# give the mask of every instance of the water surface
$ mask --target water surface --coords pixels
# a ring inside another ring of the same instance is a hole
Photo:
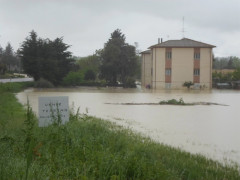
[[[171,91],[159,90],[159,91],[135,89],[107,88],[74,88],[70,89],[29,89],[16,95],[21,103],[27,103],[27,96],[33,109],[37,114],[38,108],[38,96],[69,96],[69,107],[80,107],[80,112],[85,113],[86,111],[91,115],[107,119],[128,127],[144,134],[159,142],[183,149],[192,153],[199,153],[213,159],[228,163],[232,161],[240,164],[240,120],[239,116],[240,112],[240,91],[226,90],[198,91]],[[224,104],[229,106],[219,106],[215,105],[207,106],[200,105],[194,106],[151,105],[122,105],[104,104],[107,103],[156,103],[162,100],[168,100],[173,98],[178,99],[182,98],[186,102],[200,102],[200,101]]]

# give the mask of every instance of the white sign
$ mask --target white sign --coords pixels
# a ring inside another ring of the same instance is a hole
[[[62,96],[58,97],[39,97],[39,126],[41,127],[48,126],[48,125],[53,123],[54,122],[61,121],[61,124],[65,124],[68,120],[69,122],[69,110],[68,97],[66,96]]]

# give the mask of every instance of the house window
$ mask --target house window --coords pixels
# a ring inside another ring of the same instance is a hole
[[[200,60],[200,53],[198,52],[196,53],[195,51],[194,56],[195,61],[196,60]]]
[[[172,52],[166,52],[166,59],[172,59]]]
[[[194,69],[194,76],[199,76],[200,74],[200,69]]]
[[[170,77],[171,73],[171,69],[165,69],[165,75],[169,75]]]

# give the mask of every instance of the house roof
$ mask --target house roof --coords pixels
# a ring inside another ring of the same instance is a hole
[[[170,40],[154,45],[148,48],[150,49],[159,47],[160,48],[175,48],[173,47],[180,48],[212,48],[216,47],[216,46],[208,44],[193,40],[186,38],[184,38],[180,40]]]
[[[141,52],[141,54],[150,54],[151,52],[151,50],[148,50]]]

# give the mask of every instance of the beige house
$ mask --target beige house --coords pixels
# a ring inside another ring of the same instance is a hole
[[[206,88],[211,89],[212,85],[212,61],[213,57],[212,50],[215,46],[185,38],[179,40],[169,40],[164,42],[160,42],[157,44],[150,47],[149,50],[142,52],[142,87],[149,87],[155,89],[180,89],[184,88],[183,85],[184,82],[189,81],[193,82],[194,84],[193,88]]]

